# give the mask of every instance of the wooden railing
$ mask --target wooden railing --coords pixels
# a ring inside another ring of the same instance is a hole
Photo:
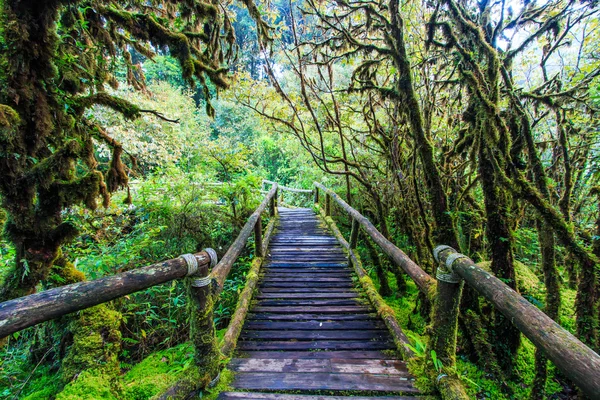
[[[384,251],[397,266],[402,268],[413,280],[421,291],[434,303],[432,348],[444,363],[445,373],[438,376],[437,382],[438,388],[444,398],[468,398],[461,388],[460,382],[452,372],[455,366],[456,340],[460,299],[463,282],[474,288],[512,322],[536,347],[540,348],[562,373],[578,386],[588,398],[600,399],[600,356],[563,328],[507,285],[494,276],[478,267],[471,259],[448,246],[438,246],[435,251],[436,260],[439,264],[436,275],[437,281],[417,265],[402,251],[381,234],[370,221],[349,205],[334,192],[319,183],[315,183],[315,206],[319,208],[319,189],[325,194],[324,216],[340,234],[331,217],[332,198],[353,220],[349,243],[341,237],[340,243],[348,249],[352,262],[360,264],[360,259],[355,249],[359,226]]]
[[[286,204],[285,193],[300,195],[312,194],[314,192],[313,190],[293,188],[281,185],[278,185],[279,193],[279,198],[278,200],[280,204]],[[262,180],[263,187],[265,185],[272,185],[277,183],[269,180]],[[309,197],[305,200],[310,202]],[[310,206],[307,202],[307,206],[311,207]]]
[[[219,375],[221,353],[230,354],[238,338],[258,276],[259,271],[276,219],[272,217],[264,236],[262,232],[262,215],[269,206],[271,216],[276,216],[278,186],[274,182],[262,202],[250,217],[229,249],[218,263],[215,251],[210,248],[193,255],[189,254],[177,258],[119,274],[95,280],[68,285],[8,301],[0,304],[0,338],[34,325],[77,311],[90,307],[160,284],[185,277],[191,306],[190,325],[190,336],[195,348],[195,360],[199,373],[188,376],[203,387],[215,383]],[[233,265],[242,252],[249,238],[254,233],[255,256],[236,310],[223,341],[220,345],[214,333],[214,304]],[[190,390],[189,381],[184,384],[176,384],[160,397],[167,398],[183,390]]]

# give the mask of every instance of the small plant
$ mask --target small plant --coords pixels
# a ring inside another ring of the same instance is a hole
[[[437,358],[437,352],[436,354],[435,350],[431,350],[430,354],[433,365],[437,372],[440,373],[443,369],[443,364],[440,359]]]

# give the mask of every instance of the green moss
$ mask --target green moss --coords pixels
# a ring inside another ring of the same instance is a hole
[[[145,400],[163,392],[181,378],[185,370],[192,364],[194,351],[193,346],[189,343],[185,343],[165,350],[157,352],[152,354],[136,365],[122,377],[121,381],[123,388],[123,394],[121,398],[135,400]]]
[[[23,400],[45,400],[54,397],[62,388],[61,382],[55,378],[55,374],[51,370],[50,366],[41,366],[36,370],[34,372],[32,378],[24,388],[20,398]]]
[[[223,369],[220,374],[220,380],[216,386],[205,391],[202,397],[207,400],[215,400],[221,392],[234,390],[232,389],[231,384],[234,378],[234,373],[227,369]]]
[[[70,328],[73,334],[73,343],[67,355],[63,361],[61,371],[62,379],[67,383],[83,371],[99,369],[102,374],[116,377],[120,371],[117,355],[121,347],[121,335],[120,328],[122,317],[120,313],[109,308],[107,303],[78,312],[78,318],[71,323]]]
[[[84,371],[73,381],[65,386],[64,390],[56,396],[56,400],[118,400],[118,398],[112,390],[114,377],[103,373],[98,370],[92,371]]]
[[[525,294],[536,295],[540,293],[540,287],[544,285],[531,269],[521,262],[515,260],[514,263],[517,285],[521,293]],[[491,261],[483,261],[476,264],[478,266],[486,271],[491,273]]]

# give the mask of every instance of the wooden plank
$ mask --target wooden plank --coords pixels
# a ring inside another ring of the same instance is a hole
[[[271,299],[258,300],[258,306],[292,306],[296,307],[300,306],[305,307],[319,307],[352,306],[356,306],[361,305],[357,299],[317,299],[313,300],[303,299],[285,299],[281,300]]]
[[[274,270],[268,270],[263,273],[263,278],[293,278],[291,277],[300,278],[319,278],[323,277],[328,278],[351,278],[352,276],[349,271],[321,271],[317,277],[314,272],[302,272]]]
[[[296,340],[300,341],[315,340],[387,340],[390,334],[385,330],[277,330],[269,331],[243,330],[241,337],[245,340]]]
[[[331,292],[319,293],[321,292],[313,293],[295,293],[278,292],[274,293],[262,293],[255,296],[255,299],[261,300],[262,299],[340,299],[344,298],[349,299],[358,299],[360,298],[358,294],[354,292]]]
[[[347,277],[340,277],[342,278],[336,277],[332,278],[324,276],[316,276],[312,279],[309,279],[301,277],[297,278],[290,278],[268,277],[264,280],[271,283],[276,282],[305,282],[308,284],[323,282],[333,282],[352,283],[351,279]]]
[[[353,272],[349,269],[343,268],[337,268],[333,269],[329,268],[323,268],[299,267],[291,269],[289,268],[279,268],[270,266],[266,266],[263,270],[264,275],[279,274],[296,274],[300,276],[307,275],[312,275],[316,273],[325,274],[336,274],[349,276],[353,276]]]
[[[275,306],[258,306],[253,308],[253,312],[260,313],[284,313],[288,314],[299,313],[312,313],[329,314],[352,313],[368,313],[373,312],[373,308],[362,306],[337,306],[333,307],[317,306],[283,306],[279,307]]]
[[[395,359],[364,360],[356,359],[339,359],[335,358],[329,360],[331,365],[332,372],[343,373],[355,373],[378,374],[401,375],[408,378],[412,377],[407,368],[405,362]]]
[[[348,330],[353,330],[362,329],[366,330],[385,329],[385,324],[381,321],[343,321],[339,322],[335,321],[308,321],[292,322],[262,321],[247,321],[244,326],[244,329],[257,330],[282,330],[286,329],[291,330],[311,330],[318,329],[329,330],[333,329]]]
[[[355,314],[345,314],[339,313],[339,314],[295,313],[286,313],[282,314],[274,313],[261,313],[254,309],[252,310],[255,313],[247,315],[249,320],[288,320],[299,321],[304,320],[327,321],[342,321],[374,320],[378,319],[377,314],[373,313]]]
[[[243,340],[238,343],[238,348],[241,350],[279,350],[283,351],[300,350],[377,350],[395,349],[395,345],[391,342],[387,341],[369,341],[333,340],[295,341],[271,341],[267,342],[255,341],[247,341]]]
[[[286,288],[269,287],[264,287],[260,288],[260,293],[322,293],[324,289],[313,287]],[[359,292],[353,288],[330,288],[326,290],[329,293],[352,293],[358,296]]]
[[[307,282],[263,282],[260,287],[268,287],[291,288],[297,288],[308,287]],[[311,282],[310,287],[317,288],[315,287],[324,288],[353,288],[354,284],[350,282],[346,283],[342,282]]]
[[[260,358],[271,359],[304,358],[319,359],[323,358],[328,359],[334,358],[339,359],[373,359],[378,360],[390,358],[390,355],[383,352],[378,350],[366,350],[338,351],[332,350],[334,351],[244,351],[240,352],[239,356],[247,358],[252,358],[256,359]]]
[[[219,400],[235,400],[239,399],[254,400],[347,400],[348,396],[334,396],[312,395],[291,394],[269,393],[247,392],[221,392],[217,398]],[[357,396],[351,396],[352,400],[415,400],[417,397],[397,396],[373,397]]]
[[[408,379],[393,375],[357,374],[341,374],[319,373],[304,374],[300,373],[264,373],[240,372],[236,374],[231,386],[235,388],[247,389],[292,390],[360,390],[409,393],[418,393],[418,391]]]
[[[273,372],[280,373],[284,372],[301,373],[323,372],[330,373],[355,373],[396,375],[408,378],[411,378],[405,364],[401,361],[388,359],[376,360],[354,359],[298,359],[294,358],[286,359],[267,359],[245,358],[235,358],[228,364],[228,368],[237,372]]]

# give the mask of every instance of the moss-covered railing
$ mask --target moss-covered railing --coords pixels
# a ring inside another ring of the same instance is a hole
[[[378,244],[397,266],[401,267],[413,280],[421,291],[433,302],[432,331],[431,345],[444,366],[444,371],[435,378],[437,386],[444,399],[468,399],[455,372],[456,345],[459,307],[462,289],[465,282],[476,290],[503,314],[538,348],[542,350],[555,366],[590,398],[600,398],[600,356],[499,279],[480,268],[469,258],[448,246],[438,246],[434,251],[438,267],[436,273],[437,281],[425,272],[402,251],[381,234],[369,220],[349,205],[334,192],[315,181],[315,205],[321,212],[323,217],[331,227],[340,242],[346,249],[363,286],[393,333],[399,348],[406,358],[411,358],[404,335],[391,324],[388,309],[362,268],[358,254],[355,250],[359,229],[362,228],[373,241]],[[331,216],[332,199],[353,219],[349,243],[343,238]],[[323,211],[319,206],[319,189],[325,193],[325,206]]]
[[[276,215],[278,185],[274,183],[259,206],[249,218],[236,239],[219,262],[213,249],[207,249],[196,254],[187,254],[177,258],[119,274],[95,280],[77,283],[60,287],[0,303],[0,339],[28,327],[106,302],[157,285],[177,279],[185,278],[190,307],[190,337],[195,347],[194,368],[181,380],[160,397],[165,399],[186,398],[190,393],[214,384],[218,380],[222,357],[231,354],[240,332],[258,278],[258,274],[276,219],[272,218],[263,237],[262,216],[268,206],[272,217]],[[214,305],[223,288],[224,283],[234,263],[243,251],[249,238],[254,232],[255,256],[236,310],[221,344],[217,342],[214,325]]]
[[[285,193],[295,194],[301,196],[314,193],[314,190],[304,189],[293,188],[281,185],[278,185],[279,193],[279,200],[278,200],[280,204],[285,205],[286,203]],[[262,185],[272,185],[277,183],[269,180],[263,180]],[[310,202],[310,197],[305,199]],[[309,206],[310,208],[310,204],[306,204]]]

